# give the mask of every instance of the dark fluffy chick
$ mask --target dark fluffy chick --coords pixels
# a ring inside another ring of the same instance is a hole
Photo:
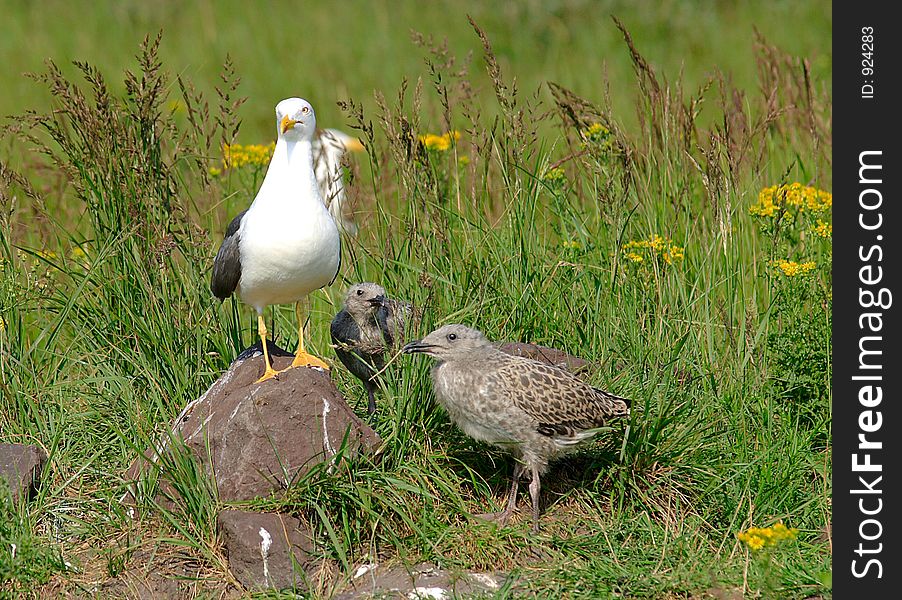
[[[337,356],[350,372],[362,381],[368,393],[368,411],[371,416],[376,411],[375,394],[378,386],[374,375],[385,367],[385,352],[395,346],[403,337],[406,322],[411,312],[411,306],[404,302],[387,298],[384,288],[375,283],[363,282],[351,286],[346,293],[343,309],[334,317],[330,330]]]
[[[567,371],[523,357],[509,355],[497,349],[481,332],[459,324],[451,324],[440,328],[418,341],[411,342],[404,347],[405,353],[424,353],[436,359],[432,374],[436,398],[456,424],[470,437],[510,450],[516,459],[506,508],[502,512],[485,516],[504,524],[515,510],[519,478],[528,470],[531,475],[530,492],[532,503],[533,530],[538,531],[540,484],[540,477],[546,471],[550,460],[575,448],[578,443],[593,436],[613,418],[628,416],[630,401],[586,384]]]

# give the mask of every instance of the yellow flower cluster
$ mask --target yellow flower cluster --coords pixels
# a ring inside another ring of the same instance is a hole
[[[791,217],[794,211],[800,213],[804,212],[821,213],[832,210],[832,194],[797,182],[787,185],[773,186],[765,188],[758,194],[758,203],[749,208],[750,214],[763,217]]]
[[[812,261],[801,263],[781,259],[777,260],[771,261],[771,265],[777,268],[787,277],[803,276],[808,274],[815,269],[816,263]]]
[[[671,264],[684,258],[684,249],[673,244],[669,238],[665,238],[654,233],[648,240],[633,240],[622,246],[622,251],[625,258],[630,261],[636,263],[641,263],[647,258],[661,257],[667,264]]]
[[[542,179],[550,183],[561,182],[565,179],[565,170],[561,167],[557,167],[547,171],[542,177]]]
[[[566,240],[561,243],[564,248],[575,249],[577,250],[583,248],[580,242],[576,240]]]
[[[593,142],[596,142],[608,137],[610,135],[610,131],[600,123],[594,123],[582,131],[582,135],[585,140]]]
[[[68,254],[69,259],[86,263],[88,262],[88,257],[85,251],[82,247],[74,246]],[[39,258],[50,263],[60,259],[60,255],[53,251],[47,250],[36,250],[35,255]]]
[[[248,145],[230,144],[223,145],[223,157],[220,169],[215,167],[209,169],[210,174],[216,176],[229,169],[235,169],[244,167],[248,165],[257,166],[264,166],[269,164],[271,158],[275,148],[275,142],[265,145],[260,144],[254,145]]]
[[[588,149],[605,154],[612,150],[614,143],[614,139],[610,130],[600,123],[594,123],[579,132],[583,140],[582,147]]]
[[[426,134],[419,137],[419,141],[425,146],[427,150],[433,150],[441,152],[447,151],[450,148],[452,139],[457,142],[461,137],[460,132],[456,131],[450,131],[442,135],[430,134]]]
[[[833,228],[831,223],[828,223],[818,219],[815,226],[811,228],[812,233],[817,236],[823,238],[828,239],[832,237],[832,230]]]
[[[747,531],[739,533],[737,537],[740,541],[745,543],[751,550],[756,551],[760,550],[765,547],[771,547],[776,545],[785,540],[791,540],[796,538],[798,533],[798,529],[792,528],[788,528],[781,522],[770,527],[764,528],[751,527]]]

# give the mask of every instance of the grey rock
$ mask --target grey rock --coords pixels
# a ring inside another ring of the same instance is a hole
[[[226,510],[219,513],[217,523],[226,549],[230,571],[246,589],[306,589],[306,569],[315,562],[311,554],[314,548],[311,533],[302,527],[299,519],[283,514],[257,513],[234,510]]]
[[[360,452],[371,453],[381,444],[379,436],[351,410],[331,380],[329,373],[306,367],[292,368],[267,381],[256,383],[265,367],[260,345],[256,344],[240,354],[225,373],[200,397],[188,404],[171,427],[172,437],[182,440],[215,479],[221,501],[247,500],[281,491],[322,461],[332,461],[346,442],[344,456],[350,457]],[[130,467],[128,477],[134,481],[150,460],[156,462],[160,453],[168,451],[169,442],[167,437],[161,441],[158,448],[150,450]],[[268,349],[275,368],[282,369],[290,366],[293,356],[270,342]]]
[[[529,489],[532,502],[533,530],[538,530],[540,479],[552,459],[574,449],[581,442],[594,436],[612,419],[628,415],[630,401],[586,384],[568,371],[534,360],[502,352],[480,332],[460,324],[451,324],[438,329],[421,340],[409,343],[403,348],[406,353],[425,353],[436,360],[432,375],[436,399],[446,410],[452,420],[470,437],[507,449],[513,453],[515,460],[514,471],[506,508],[501,513],[485,516],[504,525],[516,508],[516,495],[520,477],[529,470],[531,477]]]
[[[0,443],[0,477],[9,488],[13,502],[18,501],[21,497],[30,495],[31,491],[37,488],[40,482],[47,456],[44,450],[38,446],[6,443]]]
[[[420,598],[432,600],[475,596],[480,597],[494,597],[504,584],[507,576],[498,573],[476,572],[451,572],[429,563],[422,563],[408,568],[399,566],[386,568],[378,565],[364,565],[357,569],[354,577],[346,589],[335,596],[335,600],[399,599],[410,600]]]

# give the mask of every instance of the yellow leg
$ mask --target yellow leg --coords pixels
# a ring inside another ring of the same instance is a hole
[[[329,365],[321,359],[314,356],[306,352],[304,342],[304,324],[305,320],[302,313],[301,306],[301,302],[297,302],[295,308],[299,331],[299,346],[294,360],[289,368],[302,366],[311,367],[318,367],[329,371]]]
[[[262,343],[265,365],[265,371],[262,377],[256,381],[258,383],[267,380],[275,376],[278,372],[273,369],[268,354],[266,337],[267,331],[262,314],[258,314],[258,329]]]

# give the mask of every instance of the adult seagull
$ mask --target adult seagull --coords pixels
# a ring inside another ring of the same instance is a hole
[[[304,342],[302,301],[310,293],[333,282],[339,270],[341,253],[339,232],[333,218],[323,201],[314,171],[313,141],[316,129],[315,115],[311,104],[302,98],[289,98],[278,103],[276,110],[278,140],[265,177],[251,206],[237,215],[227,227],[225,238],[214,260],[211,289],[216,297],[223,300],[236,291],[242,301],[256,308],[265,362],[265,370],[259,382],[277,375],[269,359],[266,342],[267,332],[263,316],[265,307],[272,304],[295,303],[298,323],[299,346],[291,367],[306,366],[329,369],[324,361],[306,352]]]

